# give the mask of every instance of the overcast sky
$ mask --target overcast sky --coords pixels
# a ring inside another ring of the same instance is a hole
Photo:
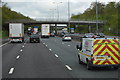
[[[41,19],[53,19],[51,20],[55,19],[54,20],[58,19],[58,12],[59,14],[59,20],[64,20],[68,19],[68,0],[4,0],[4,2],[7,2],[9,7],[13,10],[21,13],[26,16],[28,16],[32,18]],[[95,2],[96,0],[69,0],[70,4],[70,15],[74,14],[83,13],[86,9],[90,7],[91,2]],[[120,0],[97,0],[97,1],[102,2],[104,2],[106,4],[111,1],[119,2],[118,1]],[[58,7],[57,9],[57,5],[58,3]]]

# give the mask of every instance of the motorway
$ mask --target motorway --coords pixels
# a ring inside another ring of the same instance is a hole
[[[3,63],[2,68],[3,66],[2,77],[5,78],[118,78],[118,70],[116,70],[105,68],[96,68],[93,70],[87,70],[86,66],[85,64],[79,65],[78,63],[78,59],[77,54],[80,52],[76,49],[76,45],[80,43],[76,41],[67,42],[63,42],[61,38],[59,37],[51,37],[47,39],[43,38],[40,43],[29,43],[29,37],[26,37],[25,39],[25,43],[9,43],[3,46],[2,47],[2,53]]]

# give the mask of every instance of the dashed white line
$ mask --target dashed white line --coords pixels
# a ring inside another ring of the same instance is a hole
[[[22,52],[24,50],[21,49],[20,51]]]
[[[68,46],[70,46],[69,44]]]
[[[21,58],[20,57],[19,54],[16,58],[17,59]]]
[[[43,44],[45,44],[44,42]]]
[[[2,47],[8,44],[10,41],[4,44],[0,45],[0,47]]]
[[[51,51],[52,51],[52,49],[48,49]]]
[[[63,42],[62,44],[64,44]]]
[[[68,68],[67,69],[71,71],[73,69],[68,66],[69,65],[64,65]]]
[[[47,48],[47,45],[46,46]]]
[[[26,46],[23,45],[22,47],[24,48]]]
[[[56,53],[55,56],[56,57],[58,58],[58,55]]]
[[[14,68],[11,68],[9,72],[9,74],[12,74],[14,70]]]

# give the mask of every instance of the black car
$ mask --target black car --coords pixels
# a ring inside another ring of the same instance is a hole
[[[51,37],[55,37],[55,33],[51,33],[50,35]]]
[[[40,40],[39,35],[37,34],[33,34],[31,35],[30,36],[30,43],[34,42],[38,42],[39,44]]]
[[[56,34],[60,37],[62,37],[66,34],[63,32],[58,32],[58,34]]]

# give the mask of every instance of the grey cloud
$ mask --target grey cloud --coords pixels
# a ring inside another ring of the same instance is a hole
[[[43,19],[49,18],[53,18],[53,16],[57,19],[58,12],[57,14],[57,4],[53,4],[53,2],[63,2],[60,4],[58,4],[59,6],[58,5],[59,9],[59,13],[60,19],[68,19],[68,2],[67,2],[68,0],[29,0],[29,1],[27,0],[3,0],[7,2],[8,1],[8,6],[13,10],[21,13],[26,16],[28,16],[34,18],[42,18],[40,19],[45,18]],[[73,14],[83,13],[85,9],[86,10],[90,5],[91,3],[92,2],[96,0],[85,0],[87,1],[79,0],[69,0],[70,1],[70,13]],[[56,9],[56,10],[54,10],[54,16],[53,14],[53,10],[51,10],[49,9]],[[108,0],[103,0],[106,1]]]

